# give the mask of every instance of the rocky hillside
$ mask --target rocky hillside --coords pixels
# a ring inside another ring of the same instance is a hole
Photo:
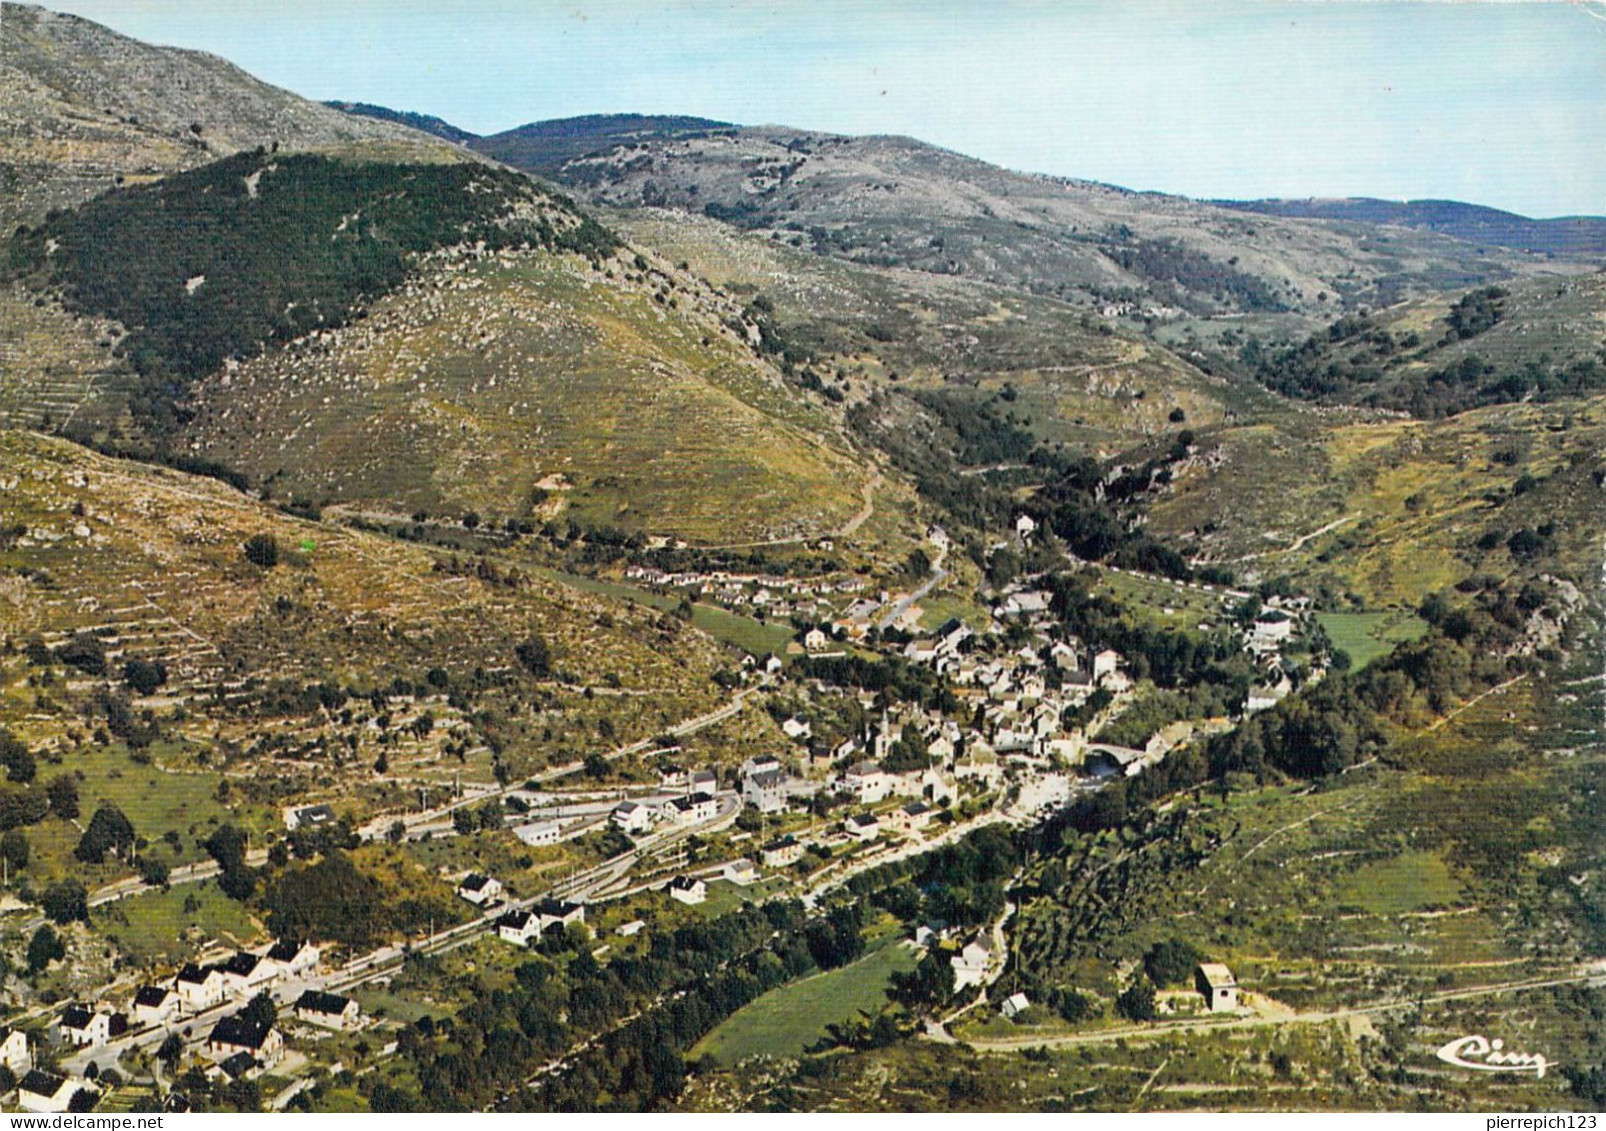
[[[1363,304],[1389,304],[1411,293],[1470,285],[1540,268],[1543,262],[1512,252],[1495,253],[1433,233],[1391,227],[1344,231],[1326,224],[1247,214],[1174,197],[1088,182],[1016,173],[906,138],[837,136],[771,126],[621,143],[606,152],[576,157],[551,174],[596,200],[613,204],[662,206],[707,215],[787,244],[870,266],[894,266],[997,283],[1075,301],[1117,314],[1147,311],[1162,316],[1295,313],[1310,316]]]
[[[351,116],[262,82],[224,60],[205,53],[143,44],[85,19],[23,4],[5,3],[0,6],[0,230],[9,232],[18,222],[39,220],[50,208],[77,203],[117,185],[196,166],[243,149],[278,145],[282,151],[356,146],[412,155],[445,149],[437,141],[404,126]]]

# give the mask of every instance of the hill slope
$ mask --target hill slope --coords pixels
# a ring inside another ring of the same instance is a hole
[[[40,218],[51,208],[79,202],[121,183],[199,165],[242,149],[277,145],[286,151],[362,146],[376,152],[419,154],[444,149],[437,141],[403,126],[350,116],[270,85],[209,54],[145,44],[78,17],[9,2],[0,7],[0,232]]]
[[[1566,217],[1535,219],[1502,210],[1454,201],[1435,200],[1389,201],[1366,198],[1339,199],[1273,199],[1213,202],[1225,208],[1284,217],[1382,224],[1433,231],[1469,242],[1507,247],[1524,251],[1597,261],[1606,258],[1606,217]]]
[[[775,127],[761,127],[617,144],[609,151],[571,159],[550,175],[601,202],[664,206],[711,216],[798,246],[859,263],[963,276],[1103,306],[1133,303],[1173,314],[1312,314],[1363,303],[1388,304],[1409,293],[1469,285],[1537,267],[1513,251],[1496,254],[1432,233],[1385,227],[1343,232],[1329,224],[1256,216],[1166,195],[1133,192],[1096,183],[1014,173],[913,140],[894,137],[846,137]]]
[[[611,114],[593,115],[531,123],[472,141],[471,146],[480,152],[511,165],[544,175],[550,175],[561,169],[566,162],[595,152],[605,152],[617,145],[682,137],[694,137],[735,128],[729,123],[682,115]]]

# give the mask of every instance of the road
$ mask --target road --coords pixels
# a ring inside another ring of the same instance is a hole
[[[1059,1048],[1154,1039],[1180,1033],[1237,1030],[1294,1024],[1318,1024],[1415,1007],[1419,1003],[1431,1004],[1575,984],[1606,985],[1606,960],[1577,967],[1565,975],[1545,976],[1453,990],[1329,1010],[1295,1011],[1275,1007],[1244,1016],[1215,1015],[1181,1021],[1130,1025],[1061,1036],[981,1037],[967,1038],[965,1042],[979,1051],[1013,1051],[1025,1048],[1046,1047]],[[942,1043],[956,1043],[956,1039],[941,1024],[928,1027],[924,1037]]]
[[[917,603],[946,578],[947,574],[943,566],[949,547],[946,543],[936,545],[936,554],[932,561],[927,579],[918,587],[895,602],[889,612],[878,622],[877,627],[883,631],[893,626],[909,607]]]

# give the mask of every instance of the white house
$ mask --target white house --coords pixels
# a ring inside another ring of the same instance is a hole
[[[705,793],[712,795],[718,791],[718,776],[712,769],[694,770],[689,777],[688,786],[688,792],[692,794]]]
[[[760,850],[760,861],[764,866],[774,868],[787,866],[801,859],[805,846],[794,837],[789,835],[765,844]]]
[[[181,1004],[179,996],[176,991],[168,987],[156,985],[144,985],[137,991],[133,1002],[132,1011],[136,1020],[146,1025],[164,1024],[177,1012]]]
[[[484,907],[500,900],[504,892],[503,885],[496,879],[472,872],[462,880],[457,889],[457,894],[462,898],[480,907]]]
[[[558,821],[533,822],[519,826],[514,829],[515,836],[523,843],[531,847],[536,847],[556,844],[561,840],[562,828]]]
[[[243,1052],[253,1057],[266,1068],[272,1068],[282,1059],[284,1048],[283,1037],[275,1028],[234,1015],[220,1019],[208,1036],[205,1047],[208,1056],[220,1061]]]
[[[701,878],[679,876],[671,880],[666,889],[672,898],[687,905],[701,904],[707,897],[707,885]]]
[[[41,1114],[66,1113],[75,1094],[81,1090],[95,1091],[84,1080],[75,1077],[64,1076],[35,1069],[26,1073],[19,1086],[17,1103],[23,1110]]]
[[[356,1000],[340,995],[309,989],[302,994],[295,1004],[294,1011],[298,1019],[315,1025],[338,1030],[349,1030],[357,1027],[360,1022],[360,1005]]]
[[[335,823],[336,815],[329,805],[316,805],[287,809],[283,815],[287,831],[293,831],[301,827],[315,827]]]
[[[891,794],[894,786],[893,777],[884,771],[878,763],[867,761],[852,765],[843,776],[842,783],[844,791],[854,796],[860,805],[875,804]]]
[[[881,831],[880,821],[872,814],[851,814],[843,822],[844,831],[850,836],[861,841],[869,841],[875,839]]]
[[[539,917],[534,912],[510,910],[497,920],[498,935],[502,940],[517,946],[526,947],[541,936],[541,926]]]
[[[699,823],[713,819],[718,813],[718,802],[710,793],[698,792],[686,797],[675,798],[666,805],[665,810],[676,822],[684,824]]]
[[[310,973],[316,969],[321,955],[319,948],[306,941],[280,939],[264,955],[277,969],[282,976],[297,977]]]
[[[811,628],[804,636],[803,641],[805,650],[809,652],[819,652],[825,650],[830,644],[830,639],[820,627]]]
[[[1012,1020],[1030,1007],[1030,1002],[1026,994],[1018,992],[1005,999],[1000,1008],[1000,1013],[1004,1018]]]
[[[551,898],[545,898],[533,909],[539,921],[541,930],[544,931],[556,925],[568,926],[585,922],[585,908],[584,904]]]
[[[237,952],[218,967],[223,976],[226,992],[237,997],[250,997],[272,985],[278,975],[274,964],[248,952]]]
[[[1226,965],[1218,963],[1201,963],[1196,970],[1196,987],[1203,998],[1207,1009],[1211,1012],[1236,1012],[1239,1002],[1239,990],[1234,976]]]
[[[1263,612],[1256,617],[1252,629],[1252,636],[1255,641],[1273,643],[1285,640],[1291,635],[1294,625],[1293,618],[1280,610],[1272,609]]]
[[[723,876],[727,881],[740,886],[747,886],[758,881],[760,877],[758,869],[750,859],[741,858],[727,863],[723,870]]]
[[[192,1013],[201,1012],[222,1001],[226,992],[226,984],[222,972],[215,966],[210,965],[203,967],[190,963],[182,968],[175,980],[175,989],[185,1010]]]
[[[126,1033],[129,1027],[126,1016],[122,1014],[92,1009],[80,1003],[73,1003],[66,1008],[59,1021],[59,1030],[62,1040],[77,1047],[98,1047]]]
[[[1112,649],[1105,649],[1094,655],[1093,660],[1092,674],[1095,682],[1100,681],[1117,673],[1122,659],[1120,653]]]
[[[960,953],[953,956],[950,961],[954,976],[954,987],[956,992],[972,986],[982,984],[992,959],[992,947],[980,938],[966,945]]]
[[[0,1025],[0,1065],[12,1071],[14,1075],[21,1076],[31,1064],[31,1057],[26,1035],[23,1030]]]
[[[610,819],[613,825],[628,834],[640,834],[650,830],[653,822],[652,810],[644,804],[628,800],[622,802],[613,809],[610,815]]]
[[[773,754],[763,754],[750,757],[744,761],[741,767],[741,775],[745,778],[760,773],[781,771],[783,767],[780,759]]]
[[[801,740],[810,737],[812,733],[811,724],[806,720],[795,717],[791,717],[781,722],[781,728],[788,738],[795,740]]]
[[[646,926],[645,920],[635,919],[623,924],[616,928],[616,934],[625,938],[630,938],[641,932]]]
[[[1029,515],[1023,513],[1017,516],[1014,526],[1015,533],[1018,539],[1023,542],[1028,541],[1034,533],[1038,525]]]
[[[746,776],[743,782],[742,793],[744,802],[756,808],[762,813],[778,812],[786,807],[789,796],[788,779],[780,770],[768,770]]]

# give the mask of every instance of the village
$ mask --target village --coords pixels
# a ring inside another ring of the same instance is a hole
[[[956,618],[921,632],[919,597],[883,592],[831,615],[815,603],[828,594],[856,595],[868,586],[859,578],[798,582],[772,576],[655,573],[633,567],[626,576],[649,585],[694,586],[732,603],[787,608],[794,622],[820,612],[783,654],[745,656],[744,693],[761,695],[783,743],[725,767],[684,765],[676,742],[643,752],[656,781],[584,786],[565,781],[566,766],[522,785],[471,787],[437,810],[371,818],[360,830],[362,840],[425,840],[476,835],[469,804],[493,804],[518,843],[535,852],[604,833],[628,849],[546,891],[519,894],[491,872],[466,870],[452,881],[471,918],[424,938],[366,953],[290,937],[250,950],[218,947],[164,976],[136,984],[119,979],[100,996],[33,1013],[0,1030],[0,1063],[22,1109],[44,1113],[85,1110],[141,1072],[177,1077],[185,1065],[209,1079],[241,1081],[267,1077],[282,1084],[274,1103],[282,1107],[319,1072],[343,1071],[355,1045],[331,1057],[331,1035],[377,1033],[361,1052],[395,1050],[385,1021],[362,1010],[360,988],[385,983],[409,953],[445,954],[484,937],[523,950],[550,938],[592,938],[598,958],[615,946],[638,945],[667,910],[791,894],[809,905],[869,867],[930,851],[988,823],[1037,823],[1109,782],[1140,775],[1178,745],[1233,726],[1236,719],[1181,720],[1159,727],[1141,746],[1100,741],[1098,735],[1132,703],[1138,688],[1128,657],[1060,632],[1050,592],[1036,576],[1018,579],[991,591],[985,627]],[[1282,651],[1309,630],[1305,601],[1273,597],[1232,631],[1264,679],[1250,690],[1239,717],[1275,706],[1293,687]],[[986,1004],[1005,963],[1002,925],[969,934],[929,922],[914,926],[902,945],[945,956],[964,1011]],[[830,665],[854,657],[892,657],[942,690],[924,704],[840,682]],[[1205,963],[1196,979],[1203,1012],[1234,1012],[1239,990],[1227,968]],[[286,832],[335,825],[335,808],[315,802],[284,809]],[[1221,606],[1223,624],[1249,593],[1153,578]],[[1033,1003],[1017,991],[990,1005],[1004,1019],[1024,1015]],[[182,1091],[168,1089],[169,1110],[186,1110]],[[1030,538],[1030,520],[1022,516],[1015,537]]]

